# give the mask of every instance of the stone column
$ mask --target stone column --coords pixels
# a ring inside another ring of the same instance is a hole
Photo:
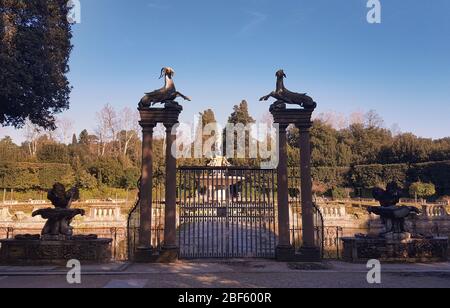
[[[302,212],[303,246],[306,247],[315,247],[314,224],[314,218],[312,194],[311,164],[311,154],[310,133],[311,123],[299,125],[300,133],[299,148],[300,146],[300,163],[301,185]]]
[[[143,121],[139,122],[143,129],[142,158],[142,172],[140,188],[140,220],[139,239],[137,255],[138,261],[145,261],[151,258],[152,254],[151,237],[152,215],[152,199],[153,177],[153,132],[155,125],[154,123],[149,123]]]
[[[320,260],[320,251],[315,245],[314,237],[315,232],[312,196],[311,163],[310,129],[312,125],[311,118],[313,110],[299,109],[288,109],[277,101],[271,108],[271,112],[274,117],[274,122],[280,125],[279,140],[279,154],[278,179],[278,212],[279,234],[279,244],[277,248],[277,260],[284,261],[314,262]],[[288,186],[287,151],[287,142],[286,129],[291,124],[295,124],[300,128],[301,170],[302,211],[303,245],[297,252],[291,243],[290,230],[290,216]]]
[[[176,167],[176,157],[172,154],[172,149],[176,144],[176,135],[172,134],[172,131],[175,125],[178,124],[178,119],[182,110],[181,106],[174,102],[170,104],[166,104],[165,111],[165,119],[163,123],[166,129],[166,162],[165,205],[165,216],[164,241],[159,262],[172,262],[177,260],[179,256],[179,248],[177,244],[177,223],[176,184],[176,176],[177,172]]]
[[[177,257],[178,255],[177,235],[176,206],[176,158],[171,151],[176,142],[176,136],[172,134],[172,130],[175,124],[176,123],[165,123],[166,131],[166,180],[165,203],[165,219],[164,240],[164,244],[163,248],[166,253],[169,251],[174,254],[172,257]]]
[[[277,259],[286,252],[284,251],[293,252],[293,247],[290,240],[290,216],[289,211],[288,188],[288,179],[287,156],[287,129],[288,125],[284,124],[279,124],[279,160],[277,182],[278,190],[278,221],[279,241],[277,249]]]
[[[301,118],[296,124],[300,131],[300,138],[299,142],[300,152],[300,162],[301,184],[302,214],[302,234],[303,244],[299,251],[302,260],[309,261],[319,261],[321,258],[320,253],[320,249],[316,246],[315,239],[314,210],[312,195],[311,159],[311,149],[310,130],[312,126],[311,117]]]
[[[176,159],[171,152],[172,146],[175,141],[175,137],[171,133],[173,127],[178,121],[179,116],[183,109],[177,102],[166,102],[163,108],[139,108],[141,119],[140,124],[143,129],[142,171],[140,191],[140,221],[139,240],[138,247],[135,258],[137,262],[170,262],[178,259],[178,248],[176,244],[177,225],[176,208]],[[153,151],[152,147],[153,135],[153,129],[159,123],[163,123],[167,131],[166,183],[166,188],[165,229],[165,239],[162,251],[152,251],[151,242],[152,210],[153,166]]]

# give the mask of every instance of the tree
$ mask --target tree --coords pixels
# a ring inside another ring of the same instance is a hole
[[[72,137],[72,146],[76,146],[78,144],[78,140],[76,134],[73,134]]]
[[[313,125],[311,132],[312,154],[312,158],[313,166],[336,166],[337,164],[336,157],[337,159],[337,145],[338,143],[336,131],[330,126],[320,121],[316,120]]]
[[[0,111],[0,124],[5,126],[9,125],[19,128],[24,126],[28,118],[32,123],[47,129],[55,129],[55,120],[54,115],[69,108],[69,95],[71,90],[66,75],[69,70],[68,62],[72,47],[70,42],[71,36],[71,26],[66,18],[69,10],[66,0],[2,0],[0,7]]]
[[[246,100],[243,100],[239,105],[235,105],[231,114],[228,120],[228,124],[241,125],[246,127],[250,124],[256,123],[255,121],[249,113],[248,104]],[[252,139],[251,132],[245,132],[245,152],[249,154],[249,149]],[[239,165],[244,165],[242,164],[248,165],[251,161],[247,159],[231,159],[232,164]],[[235,130],[234,137],[234,150],[236,154],[238,147],[238,134]],[[227,132],[225,128],[223,141],[224,143],[224,149],[226,152],[227,146],[226,144],[227,140]],[[228,156],[232,153],[226,153]]]
[[[110,104],[106,104],[97,114],[97,123],[98,123],[96,131],[97,135],[99,139],[99,145],[100,147],[99,152],[99,156],[105,156],[106,150],[108,143],[112,143],[112,152],[114,152],[114,148],[116,139],[116,135],[118,131],[119,120],[116,113],[115,109]]]
[[[255,123],[255,121],[251,116],[249,113],[248,104],[246,100],[243,100],[239,105],[235,105],[233,109],[233,111],[228,120],[229,123],[236,124],[242,124],[246,125],[250,124]]]
[[[429,160],[431,153],[433,149],[433,141],[430,139],[417,138],[416,136],[410,133],[405,133],[398,136],[394,138],[392,145],[385,150],[383,156],[383,163],[414,163],[425,162]]]
[[[65,144],[69,142],[69,137],[70,139],[71,134],[73,134],[73,123],[70,119],[66,118],[58,118],[56,121],[56,137],[59,142]]]
[[[34,124],[29,120],[28,119],[25,123],[24,135],[29,151],[29,155],[31,156],[35,156],[37,151],[38,144],[38,140],[41,135],[41,129],[35,124]]]
[[[436,188],[434,184],[430,183],[428,183],[416,182],[411,185],[409,190],[411,197],[415,198],[417,203],[417,198],[426,198],[434,196],[436,193]]]
[[[197,127],[196,137],[196,142],[201,140],[202,144],[202,155],[207,153],[204,151],[211,151],[215,152],[220,149],[216,149],[216,143],[220,141],[220,133],[218,129],[217,123],[214,112],[210,109],[208,109],[199,114],[202,125]],[[211,138],[214,140],[214,144],[206,144]],[[212,131],[204,131],[207,126]],[[196,143],[192,144],[195,148]],[[211,148],[206,148],[209,147]]]
[[[49,163],[64,163],[68,162],[68,151],[67,146],[63,144],[49,143],[41,146],[38,150],[36,154],[37,157],[40,162]]]
[[[80,171],[76,173],[75,177],[76,181],[76,185],[80,188],[88,189],[88,190],[96,188],[98,183],[95,177],[88,173],[88,172],[84,170],[80,170]]]
[[[384,121],[380,115],[374,110],[370,110],[370,111],[366,113],[364,117],[365,119],[365,124],[367,128],[379,128],[383,127],[384,123]]]
[[[139,133],[139,123],[138,125],[139,117],[138,112],[131,110],[128,106],[121,111],[119,120],[120,126],[120,131],[118,139],[121,150],[122,155],[126,158],[131,141],[138,139]]]

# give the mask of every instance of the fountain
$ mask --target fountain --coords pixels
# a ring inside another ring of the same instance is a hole
[[[447,261],[448,255],[448,237],[427,237],[417,234],[413,234],[407,231],[405,225],[406,219],[415,215],[421,214],[421,211],[415,207],[409,206],[399,206],[400,196],[401,192],[396,183],[389,183],[386,190],[379,188],[374,188],[373,193],[374,198],[380,203],[380,207],[368,207],[369,214],[379,215],[386,230],[377,236],[356,235],[354,238],[343,238],[344,248],[344,260],[350,262],[365,262],[372,259],[376,259],[385,262],[436,262]]]
[[[212,197],[218,204],[222,204],[227,202],[231,194],[230,187],[231,187],[242,182],[245,178],[241,176],[227,174],[226,169],[227,168],[232,166],[227,159],[227,158],[220,155],[215,155],[211,160],[207,167],[217,168],[217,170],[213,170],[211,174],[201,177],[198,182],[199,187],[206,189],[205,193]],[[222,170],[219,168],[225,168]]]
[[[78,215],[85,216],[85,211],[81,209],[72,209],[71,206],[73,202],[79,199],[79,192],[77,188],[73,188],[67,191],[63,184],[57,183],[53,187],[48,193],[48,198],[56,208],[41,209],[31,213],[33,217],[40,216],[47,221],[40,235],[18,235],[13,239],[0,240],[1,247],[0,252],[0,263],[5,264],[11,264],[40,265],[49,264],[66,265],[69,260],[77,260],[81,262],[94,263],[102,263],[110,261],[111,257],[111,245],[112,239],[100,239],[95,235],[74,235],[73,229],[70,225],[73,219]]]

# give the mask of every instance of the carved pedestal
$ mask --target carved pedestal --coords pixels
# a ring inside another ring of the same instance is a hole
[[[78,260],[83,264],[98,263],[98,264],[110,262],[112,257],[111,250],[112,239],[79,239],[75,238],[71,240],[57,240],[53,241],[34,239],[18,239],[0,240],[1,245],[0,254],[0,264],[17,265],[58,265],[65,266],[69,260]]]
[[[400,234],[397,240],[393,239],[377,238],[342,238],[344,248],[343,255],[343,261],[355,263],[365,263],[373,259],[383,262],[394,263],[415,263],[446,262],[448,259],[448,238],[412,239],[404,239]]]

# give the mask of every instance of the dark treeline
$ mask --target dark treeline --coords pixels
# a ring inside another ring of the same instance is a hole
[[[70,185],[75,183],[83,189],[90,190],[106,187],[134,189],[139,178],[141,159],[141,140],[137,114],[127,108],[118,112],[107,104],[97,115],[97,127],[92,133],[85,130],[71,137],[63,130],[71,125],[60,125],[56,132],[43,132],[28,122],[25,131],[26,141],[17,146],[8,136],[0,140],[0,188],[25,190],[32,189],[43,190],[48,189],[52,182],[57,180]],[[406,190],[412,185],[422,182],[435,184],[439,195],[450,194],[448,165],[446,161],[450,161],[450,138],[435,140],[418,137],[410,133],[399,133],[383,127],[382,121],[376,113],[370,112],[359,119],[337,130],[335,123],[323,115],[315,120],[311,131],[313,174],[316,193],[342,194],[343,188],[351,188],[354,194],[378,185],[386,185],[388,181],[395,180]],[[154,170],[156,183],[162,183],[164,178],[164,128],[157,127],[155,133],[156,139],[154,143]],[[235,106],[229,118],[229,122],[246,124],[256,122],[249,113],[247,104],[244,100],[240,105]],[[289,166],[298,166],[299,157],[298,142],[298,130],[291,128],[289,132]],[[214,112],[210,109],[200,114],[204,125],[215,121]],[[207,163],[206,159],[188,160],[184,159],[177,162],[182,165],[203,165]],[[234,165],[255,165],[255,161],[231,160]],[[435,162],[442,162],[437,168]]]
[[[418,137],[410,133],[399,133],[394,135],[392,131],[378,126],[369,125],[368,123],[354,123],[345,128],[338,130],[318,118],[314,123],[311,133],[312,143],[312,162],[314,167],[347,167],[357,165],[380,164],[408,164],[450,160],[450,138],[435,140]],[[298,131],[292,128],[289,133],[289,139],[291,147],[297,147],[298,141]]]

